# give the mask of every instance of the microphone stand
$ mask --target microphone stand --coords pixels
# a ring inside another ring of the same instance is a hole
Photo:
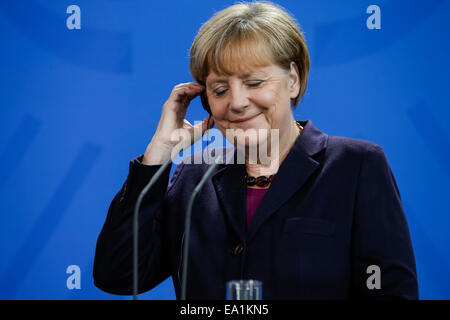
[[[144,188],[139,195],[134,211],[133,224],[133,300],[137,300],[138,288],[138,233],[139,229],[138,218],[139,209],[141,205],[143,199],[149,190],[156,182],[170,164],[171,164],[172,160],[170,157],[157,171],[153,176],[148,184]]]
[[[183,250],[183,259],[182,282],[182,286],[181,299],[186,300],[187,275],[189,247],[190,229],[191,219],[193,203],[197,195],[200,191],[206,181],[212,174],[214,170],[222,159],[222,155],[218,155],[215,160],[213,165],[210,166],[198,184],[195,188],[189,200],[185,220],[185,230],[184,232],[185,236],[185,240]]]

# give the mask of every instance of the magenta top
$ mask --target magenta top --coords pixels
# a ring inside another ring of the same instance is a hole
[[[247,230],[248,228],[256,210],[258,206],[268,189],[258,189],[247,187],[246,203],[247,221]]]

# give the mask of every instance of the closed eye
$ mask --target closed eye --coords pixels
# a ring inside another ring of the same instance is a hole
[[[214,92],[216,96],[220,96],[224,94],[227,90],[223,90],[221,91],[216,91]]]
[[[265,81],[253,81],[251,82],[247,82],[246,85],[252,88],[254,88],[259,86]],[[216,91],[214,92],[216,96],[220,96],[226,93],[227,89],[222,90]]]
[[[256,87],[262,84],[264,82],[262,81],[254,81],[246,84],[251,87]]]

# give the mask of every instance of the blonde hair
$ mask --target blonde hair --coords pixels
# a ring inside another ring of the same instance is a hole
[[[244,70],[249,67],[262,67],[274,63],[286,70],[290,69],[291,61],[295,62],[299,70],[300,82],[300,88],[299,95],[292,102],[292,106],[296,107],[306,90],[310,61],[308,49],[302,33],[294,18],[289,15],[284,8],[267,1],[256,1],[252,2],[240,2],[216,13],[215,15],[202,25],[195,38],[190,49],[190,73],[196,81],[203,84],[211,69],[214,73],[231,75],[239,70]]]

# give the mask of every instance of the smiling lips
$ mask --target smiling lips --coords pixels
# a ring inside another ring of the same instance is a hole
[[[253,119],[259,115],[258,113],[257,115],[255,115],[251,117],[240,120],[232,121],[230,122],[237,123],[244,123],[249,121]]]

